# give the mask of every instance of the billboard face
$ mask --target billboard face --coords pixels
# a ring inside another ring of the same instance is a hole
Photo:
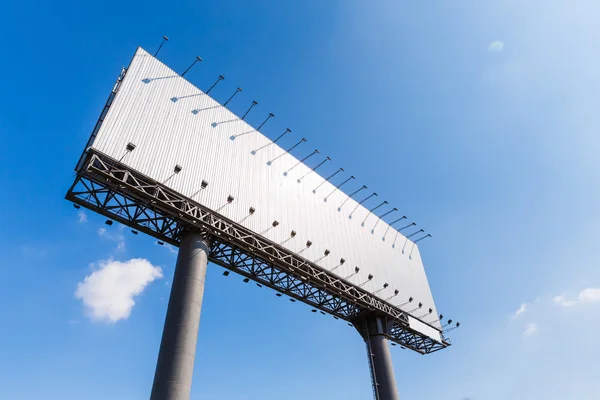
[[[242,225],[348,281],[397,306],[413,297],[414,301],[401,307],[408,312],[421,302],[424,306],[411,314],[418,318],[433,309],[423,320],[438,328],[437,313],[417,246],[359,204],[336,186],[350,175],[337,174],[331,183],[311,169],[326,157],[319,154],[310,158],[312,168],[285,151],[301,139],[290,133],[281,140],[283,148],[266,137],[141,48],[136,52],[118,92],[91,146],[96,150],[117,160],[222,215]],[[411,318],[410,327],[440,341],[439,331]],[[314,151],[309,142],[299,145],[293,152],[305,156]],[[126,154],[126,145],[131,142],[137,147]],[[354,190],[360,186],[350,181],[347,188]],[[380,204],[371,198],[370,207]],[[364,189],[361,199],[371,193]],[[203,180],[209,184],[202,190]],[[182,169],[175,174],[176,165]]]

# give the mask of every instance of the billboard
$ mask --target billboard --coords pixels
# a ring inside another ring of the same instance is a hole
[[[99,128],[89,143],[90,147],[163,184],[194,201],[276,243],[347,281],[408,312],[422,304],[409,318],[410,327],[440,342],[437,313],[417,245],[368,210],[380,203],[373,199],[361,204],[342,190],[347,188],[351,193],[362,186],[352,180],[338,190],[338,186],[351,175],[342,171],[329,181],[317,172],[327,177],[337,170],[328,163],[316,172],[312,169],[326,157],[317,153],[297,135],[290,133],[275,143],[144,50],[138,48],[115,97]],[[304,157],[311,154],[306,164],[287,151],[297,144],[293,152]],[[372,193],[363,189],[359,201]],[[131,151],[126,151],[129,143],[136,147]],[[412,296],[414,302],[405,305]]]

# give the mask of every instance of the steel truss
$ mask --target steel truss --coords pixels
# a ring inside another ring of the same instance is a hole
[[[92,149],[87,149],[73,184],[66,195],[66,199],[175,246],[179,245],[180,238],[186,230],[200,230],[210,238],[210,261],[320,310],[356,325],[366,315],[374,313],[386,317],[387,335],[390,340],[422,354],[432,353],[450,345],[448,340],[436,341],[410,328],[407,315],[404,311],[347,282],[343,279],[277,244],[226,218],[111,158]]]

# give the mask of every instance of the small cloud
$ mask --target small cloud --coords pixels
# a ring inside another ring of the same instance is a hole
[[[87,223],[88,221],[87,213],[84,212],[86,211],[80,210],[78,212],[78,223]]]
[[[596,303],[600,302],[600,288],[587,288],[580,291],[576,299],[569,299],[564,295],[560,295],[553,298],[554,303],[564,307],[569,307],[577,304],[592,303]]]
[[[123,234],[122,233],[123,229],[121,227],[116,234],[112,234],[108,232],[106,228],[100,228],[96,231],[100,237],[106,238],[106,239],[117,243],[117,245],[116,250],[120,252],[125,251],[125,238]]]
[[[515,318],[522,314],[526,311],[529,306],[530,305],[526,303],[522,303],[518,310],[517,309],[513,315],[513,318]]]
[[[162,278],[162,271],[160,267],[153,266],[147,259],[132,259],[124,262],[110,260],[99,262],[100,268],[88,275],[83,281],[78,283],[75,297],[83,301],[87,314],[92,320],[111,323],[128,318],[135,303],[133,298],[142,293],[146,286],[157,279]]]
[[[502,51],[504,47],[504,43],[501,41],[493,41],[488,47],[488,51],[491,52],[498,52]]]
[[[531,324],[528,324],[524,332],[524,336],[529,337],[534,335],[538,333],[538,328],[537,324],[533,323],[529,323]]]

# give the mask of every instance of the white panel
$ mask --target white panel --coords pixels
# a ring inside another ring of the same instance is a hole
[[[142,49],[140,47],[135,55],[117,95],[91,147],[116,159],[123,157],[128,141],[138,146],[122,160],[125,164],[243,225],[330,271],[384,299],[390,298],[397,288],[400,294],[387,301],[399,306],[411,296],[416,300],[402,308],[407,311],[420,301],[424,306],[413,313],[418,318],[429,308],[435,310],[423,320],[431,323],[437,314],[417,246],[374,215],[368,217],[364,227],[360,224],[370,212],[338,189],[325,202],[324,198],[336,188],[327,181],[313,194],[313,190],[325,179],[313,171],[298,183],[297,179],[311,170],[304,164],[296,165],[286,177],[283,173],[298,163],[297,159]],[[307,142],[297,147],[293,153],[307,155],[315,149]],[[434,329],[420,323],[418,330],[438,340],[439,336]],[[302,138],[294,132],[283,139],[286,149]],[[359,186],[355,181],[343,187],[351,192]],[[325,156],[320,154],[310,158],[313,166]],[[334,179],[336,185],[347,178],[340,172]],[[202,179],[209,183],[208,187],[198,193]],[[175,164],[182,166],[181,173],[172,175]],[[362,199],[372,192],[364,189],[358,197]],[[251,206],[256,209],[255,215],[249,216],[248,211]],[[281,223],[276,228],[271,227],[274,219]],[[314,243],[309,249],[305,245],[308,239]],[[229,194],[236,200],[227,205]],[[297,232],[296,237],[290,238],[291,229]],[[267,145],[254,155],[251,151]],[[326,257],[322,256],[327,248],[331,253]],[[370,282],[367,278],[369,274],[375,276]],[[355,265],[361,269],[354,275]],[[347,261],[339,266],[341,257]],[[386,282],[390,286],[380,291]],[[340,212],[337,208],[346,201]],[[276,158],[270,166],[266,163]]]

